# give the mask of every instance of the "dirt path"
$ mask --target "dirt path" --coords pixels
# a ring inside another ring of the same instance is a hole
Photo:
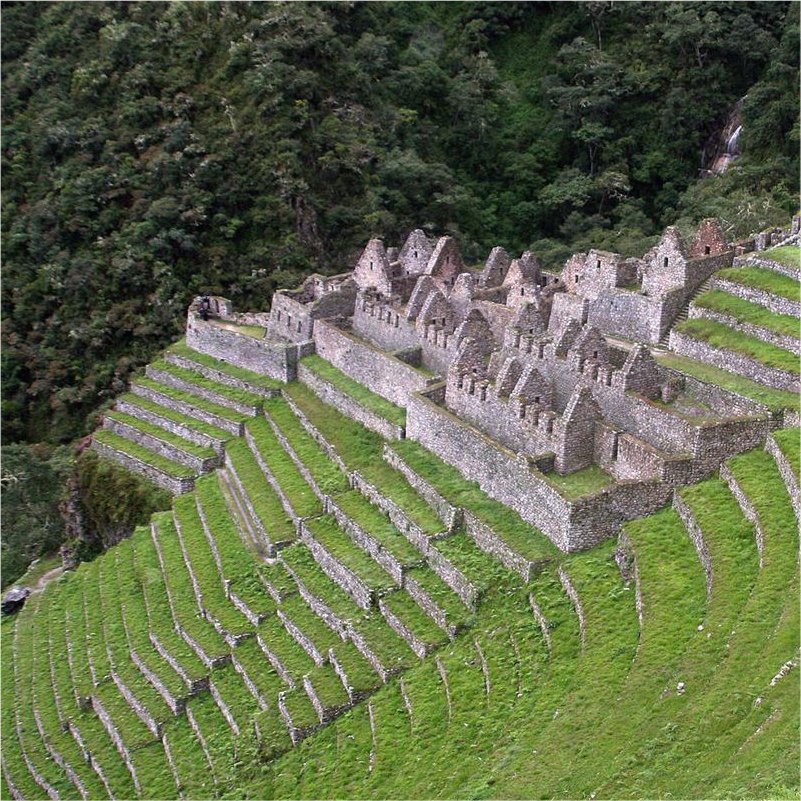
[[[45,573],[40,577],[32,591],[37,592],[42,591],[48,582],[60,576],[64,571],[64,566],[58,566]]]

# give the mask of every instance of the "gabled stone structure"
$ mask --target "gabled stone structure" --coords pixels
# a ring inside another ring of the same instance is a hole
[[[570,257],[561,275],[546,273],[531,252],[512,258],[502,247],[494,248],[481,270],[467,269],[452,236],[432,241],[418,228],[397,251],[377,239],[370,240],[350,273],[332,277],[312,276],[297,290],[276,291],[270,315],[235,315],[225,299],[212,299],[212,320],[200,320],[197,303],[191,307],[186,338],[192,347],[286,380],[296,378],[298,360],[314,350],[356,381],[396,404],[407,407],[405,435],[418,440],[547,533],[564,550],[583,547],[614,531],[620,520],[648,513],[664,502],[671,487],[701,479],[717,467],[722,458],[754,446],[772,424],[764,407],[661,367],[645,343],[658,343],[682,307],[714,271],[730,264],[733,252],[716,220],[704,220],[688,249],[677,229],[667,228],[659,243],[639,260],[596,249]],[[578,505],[568,502],[548,476],[566,476],[594,465],[608,473],[609,487]],[[222,330],[229,324],[265,325],[265,339],[259,340]]]

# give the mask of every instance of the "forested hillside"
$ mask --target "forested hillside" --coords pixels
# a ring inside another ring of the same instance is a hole
[[[720,214],[735,236],[785,220],[798,203],[798,5],[789,3],[589,3],[6,3],[3,7],[3,428],[6,442],[65,443],[91,431],[94,411],[123,389],[130,374],[179,334],[190,297],[203,290],[230,296],[239,308],[267,308],[272,291],[313,270],[342,272],[360,245],[373,233],[394,241],[414,227],[457,235],[467,259],[479,262],[496,243],[516,252],[529,246],[554,268],[573,250],[591,246],[640,253],[664,225]],[[743,96],[743,154],[722,177],[699,180],[702,152]],[[46,448],[28,454],[34,463],[47,462]]]

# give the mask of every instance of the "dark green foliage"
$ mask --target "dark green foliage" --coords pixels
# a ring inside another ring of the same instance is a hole
[[[43,445],[31,446],[18,444],[2,447],[2,506],[2,588],[6,587],[24,573],[31,561],[58,548],[64,538],[64,522],[58,509],[63,498],[65,481],[71,470],[72,459],[70,447],[51,448]]]
[[[721,213],[732,231],[784,221],[797,201],[797,6],[789,3],[505,3],[204,4],[6,3],[3,16],[4,418],[7,439],[65,441],[91,428],[86,414],[121,390],[132,372],[178,335],[191,295],[203,290],[227,294],[241,307],[265,308],[273,288],[290,285],[313,269],[339,271],[372,233],[394,240],[420,224],[433,234],[456,233],[470,262],[477,262],[496,243],[516,251],[531,245],[553,267],[574,249],[590,246],[641,253],[662,225]],[[696,182],[700,151],[745,93],[743,155],[722,178]]]
[[[131,534],[136,526],[147,524],[153,513],[170,508],[171,494],[111,461],[99,457],[92,450],[84,450],[76,460],[75,477],[80,498],[81,511],[88,530],[84,532],[85,541],[83,545],[86,551],[103,550]]]

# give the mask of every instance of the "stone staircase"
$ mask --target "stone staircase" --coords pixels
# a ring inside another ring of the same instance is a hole
[[[671,330],[678,325],[688,319],[690,307],[694,300],[709,289],[713,278],[711,277],[705,281],[694,291],[690,295],[681,307],[675,318],[659,341],[659,347],[669,349],[669,341]]]

